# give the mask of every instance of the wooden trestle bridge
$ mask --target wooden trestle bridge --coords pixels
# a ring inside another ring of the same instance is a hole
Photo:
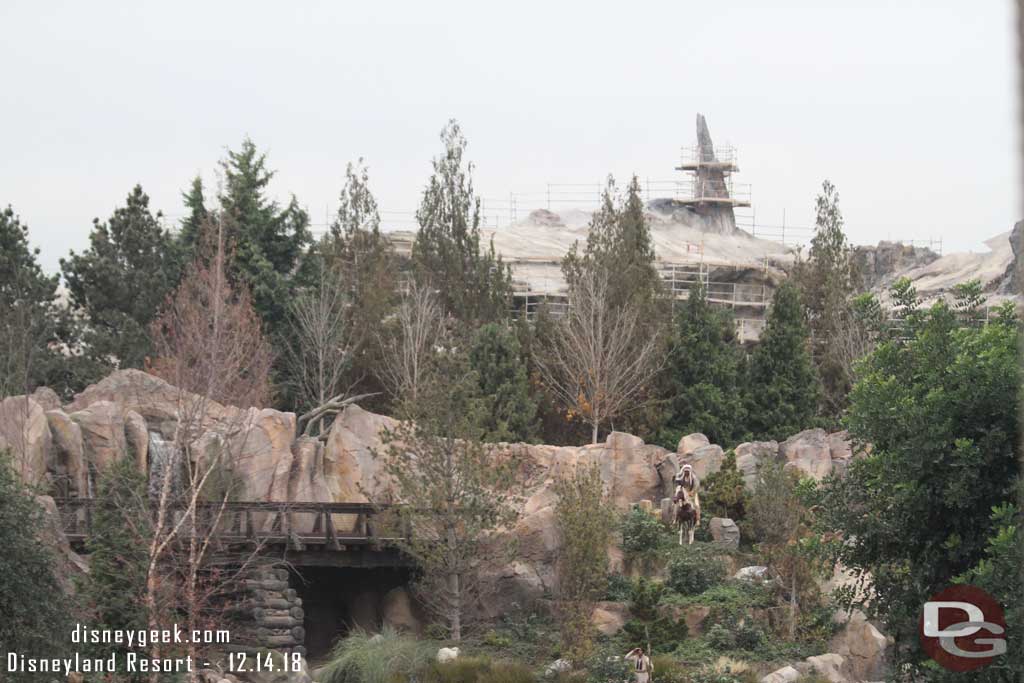
[[[219,554],[228,556],[250,554],[255,550],[265,554],[285,556],[295,566],[371,567],[409,565],[410,561],[395,546],[408,535],[408,529],[395,506],[364,503],[278,502],[215,502],[197,504],[195,509],[196,525],[201,535],[212,540]],[[80,550],[87,549],[87,541],[92,533],[97,500],[89,498],[68,498],[55,501],[61,514],[65,535],[72,547]],[[172,507],[169,512],[178,520],[185,509]],[[179,533],[178,537],[184,539],[189,536],[184,526]]]

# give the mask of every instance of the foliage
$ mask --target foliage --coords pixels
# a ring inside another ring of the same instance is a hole
[[[654,581],[643,576],[638,576],[630,591],[630,605],[632,613],[644,620],[649,620],[655,618],[657,614],[657,609],[664,591],[664,584]]]
[[[0,548],[0,610],[0,652],[20,652],[29,657],[58,657],[64,650],[68,639],[71,612],[68,598],[64,594],[55,573],[56,561],[50,546],[38,541],[44,525],[40,506],[12,469],[9,453],[0,450]],[[24,674],[27,680],[32,680],[29,674]],[[51,676],[39,676],[47,681]]]
[[[83,596],[91,613],[91,621],[97,628],[126,631],[145,630],[149,623],[144,603],[149,556],[148,549],[151,536],[146,476],[138,471],[137,463],[131,458],[122,458],[100,472],[90,537],[87,542],[90,564],[90,572],[84,584]],[[107,645],[96,656],[111,651]]]
[[[634,619],[624,624],[621,637],[630,647],[642,646],[645,651],[656,654],[663,654],[674,651],[678,645],[688,637],[688,626],[684,618],[675,619],[668,615],[656,615],[649,619]]]
[[[666,540],[665,529],[661,522],[649,513],[637,507],[627,512],[621,517],[620,526],[622,537],[622,548],[626,554],[635,557],[654,552],[664,546]]]
[[[680,552],[674,553],[667,565],[668,577],[666,583],[672,590],[682,595],[696,595],[704,592],[721,582],[725,575],[725,568],[721,560],[704,551],[697,546],[684,546]]]
[[[232,278],[247,287],[253,298],[253,305],[266,331],[271,334],[283,333],[281,326],[287,319],[287,306],[303,273],[300,268],[307,246],[311,240],[308,217],[294,196],[284,208],[268,197],[267,190],[274,173],[266,167],[266,154],[259,152],[252,140],[247,137],[242,142],[238,151],[228,150],[226,159],[219,162],[223,173],[224,188],[219,197],[226,229],[226,240],[236,245],[236,254],[232,262]]]
[[[748,496],[743,476],[737,468],[735,452],[731,450],[726,453],[723,462],[719,470],[708,475],[702,483],[701,498],[702,514],[708,517],[726,517],[738,522],[745,520],[748,501]]]
[[[345,182],[339,194],[339,206],[329,231],[317,246],[322,258],[321,270],[330,273],[345,294],[345,325],[350,337],[351,353],[347,369],[343,376],[352,391],[359,393],[374,393],[383,389],[380,375],[381,349],[371,333],[387,319],[396,305],[399,276],[399,262],[390,241],[381,230],[377,202],[369,187],[369,173],[362,160],[347,165]]]
[[[470,362],[479,380],[481,394],[487,402],[483,437],[485,441],[494,442],[506,441],[531,442],[537,438],[537,404],[533,397],[518,338],[513,330],[498,323],[486,323],[475,331],[470,352]]]
[[[606,579],[606,585],[605,600],[620,602],[624,602],[628,600],[633,586],[632,580],[622,574],[616,573],[609,573]]]
[[[1024,593],[1024,533],[1022,524],[1024,516],[1017,505],[1008,502],[993,507],[991,517],[993,531],[987,540],[983,558],[972,568],[955,581],[973,584],[989,593],[1003,606],[1006,623],[1007,651],[1000,661],[1004,671],[1012,672],[1018,677],[1024,676],[1024,604],[1021,598]],[[1024,502],[1024,484],[1019,480],[1017,485],[1018,499]]]
[[[478,589],[479,570],[487,561],[498,562],[500,553],[484,550],[485,536],[514,517],[511,504],[516,494],[515,453],[500,451],[481,442],[483,415],[477,379],[464,354],[449,349],[439,354],[415,400],[403,402],[401,422],[382,433],[384,450],[380,454],[384,470],[394,483],[393,498],[408,505],[401,510],[411,533],[397,545],[417,562],[422,573],[420,598],[444,621],[453,640],[461,639],[463,619],[470,609]]]
[[[793,284],[786,281],[776,291],[768,314],[766,326],[751,361],[748,380],[749,392],[748,408],[750,429],[757,438],[779,440],[808,427],[816,413],[820,388],[809,350],[809,336],[799,292]]]
[[[555,489],[557,500],[555,508],[556,522],[562,541],[561,552],[558,563],[558,614],[562,635],[563,655],[577,666],[582,665],[592,650],[591,619],[595,603],[606,589],[605,580],[608,562],[607,549],[614,526],[613,512],[604,492],[599,466],[595,465],[577,468],[571,477],[563,478],[556,482]]]
[[[206,202],[203,183],[201,177],[197,175],[193,179],[188,190],[181,195],[187,212],[180,225],[178,240],[181,247],[183,258],[189,261],[195,257],[195,249],[201,239],[202,227],[209,217],[209,212],[206,206]]]
[[[851,302],[860,284],[860,276],[854,251],[846,238],[838,191],[830,181],[825,180],[816,201],[815,235],[812,239],[807,261],[798,263],[793,276],[800,289],[803,302],[807,309],[809,327],[811,332],[813,357],[822,388],[821,396],[823,413],[834,420],[845,407],[847,396],[852,385],[852,364],[855,359],[848,352],[850,324],[854,317]]]
[[[586,683],[620,683],[629,679],[630,673],[629,663],[624,659],[622,652],[608,645],[594,651],[586,665]],[[558,682],[578,680],[576,676],[570,675],[559,676]]]
[[[853,462],[845,479],[830,482],[823,502],[824,528],[844,541],[836,544],[839,560],[869,580],[874,593],[871,605],[884,619],[889,633],[897,639],[899,662],[916,662],[922,657],[916,635],[920,605],[954,579],[980,564],[1000,523],[992,518],[991,509],[1008,503],[1013,496],[1012,478],[1017,466],[1021,372],[1018,360],[1019,326],[1008,310],[985,326],[963,325],[969,310],[955,312],[942,302],[922,311],[908,282],[897,282],[893,293],[900,306],[901,328],[861,363],[846,424],[855,440],[873,445],[871,456]]]
[[[330,654],[327,664],[322,668],[318,679],[323,683],[396,683],[424,669],[436,654],[436,645],[400,633],[386,625],[379,634],[371,634],[357,628],[336,644]]]
[[[443,663],[433,662],[423,674],[421,680],[425,683],[535,683],[536,678],[526,665],[507,661],[493,661],[487,658],[471,657],[460,657],[454,660]]]
[[[60,262],[72,309],[81,320],[80,337],[82,354],[96,366],[96,375],[87,380],[94,381],[111,368],[142,368],[152,348],[147,329],[164,300],[178,283],[182,266],[181,257],[175,239],[161,224],[161,213],[151,214],[148,197],[137,184],[127,197],[125,206],[117,208],[105,223],[94,218],[89,248],[79,255],[74,252]]]
[[[673,451],[681,435],[697,432],[705,434],[712,443],[736,443],[742,439],[745,420],[745,407],[743,403],[744,355],[737,338],[735,324],[731,311],[714,307],[708,302],[706,290],[701,282],[689,290],[688,298],[676,316],[666,369],[667,381],[664,390],[669,397],[667,424],[673,437],[665,445]]]
[[[0,348],[4,349],[0,362],[0,397],[21,393],[30,394],[37,386],[46,385],[59,389],[63,389],[59,369],[61,358],[51,350],[48,343],[57,335],[55,301],[58,277],[47,277],[38,263],[39,250],[29,247],[27,225],[22,224],[10,206],[0,211]]]
[[[188,268],[179,286],[165,302],[151,328],[155,358],[151,362],[149,370],[179,389],[195,393],[209,400],[244,407],[267,405],[270,393],[269,374],[273,356],[245,285],[229,283],[227,275],[233,262],[233,249],[226,242],[222,222],[212,215],[203,228],[203,233],[195,261]]]
[[[463,162],[467,143],[458,123],[451,119],[439,135],[445,150],[432,161],[433,172],[424,191],[416,217],[419,227],[413,247],[412,257],[417,279],[435,288],[440,294],[444,311],[465,322],[474,323],[503,320],[507,317],[511,294],[511,270],[494,251],[493,243],[486,249],[481,249],[480,200],[474,193],[472,180],[473,164]]]

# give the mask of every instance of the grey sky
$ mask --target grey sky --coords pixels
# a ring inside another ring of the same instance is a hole
[[[758,222],[767,223],[812,224],[813,197],[825,176],[838,185],[850,235],[856,242],[943,236],[945,251],[980,248],[980,241],[1008,229],[1019,216],[1013,14],[1009,0],[808,2],[510,3],[35,2],[7,0],[0,5],[0,112],[0,204],[10,203],[28,224],[48,270],[71,248],[85,247],[92,217],[106,218],[137,181],[169,216],[181,214],[180,192],[197,172],[214,183],[216,161],[247,134],[269,153],[277,196],[294,192],[319,223],[337,195],[346,161],[364,156],[382,209],[413,211],[446,119],[458,117],[469,140],[479,194],[501,200],[513,192],[542,191],[548,182],[597,183],[608,173],[671,179],[680,146],[693,144],[695,112],[704,112],[716,142],[737,145],[743,171],[736,180],[752,184]]]

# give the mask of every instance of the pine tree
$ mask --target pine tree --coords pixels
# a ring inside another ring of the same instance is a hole
[[[820,386],[809,351],[809,337],[799,292],[793,284],[787,281],[782,284],[775,293],[768,315],[766,326],[751,361],[748,383],[748,408],[750,429],[757,438],[781,440],[812,425],[820,393]]]
[[[147,328],[169,292],[177,285],[182,268],[180,252],[170,232],[162,227],[159,212],[155,215],[150,211],[148,197],[137,184],[128,195],[125,206],[116,209],[108,221],[102,223],[95,218],[88,249],[79,255],[72,251],[67,259],[61,259],[61,269],[69,291],[71,304],[83,323],[81,334],[84,355],[101,367],[140,368],[152,349]]]
[[[181,194],[188,213],[182,221],[179,237],[179,241],[182,246],[183,262],[189,262],[194,256],[195,246],[200,239],[201,229],[209,214],[205,204],[205,198],[202,178],[197,175],[192,181],[188,191]]]
[[[58,657],[66,648],[73,605],[63,592],[55,572],[56,559],[48,545],[40,542],[38,535],[43,527],[42,510],[12,467],[8,453],[0,449],[0,547],[4,548],[0,556],[0,623],[0,653],[18,652],[28,657]],[[18,680],[51,680],[53,675],[18,674]]]
[[[235,245],[234,274],[251,291],[255,307],[267,331],[277,334],[287,315],[287,305],[304,273],[301,269],[307,246],[311,241],[308,216],[299,206],[294,195],[283,209],[267,196],[267,188],[275,173],[267,168],[266,155],[259,152],[251,139],[245,138],[238,152],[229,150],[227,159],[221,161],[225,186],[219,198],[228,230],[225,238]]]
[[[355,164],[349,163],[346,168],[346,179],[339,196],[339,206],[335,219],[320,246],[327,272],[341,281],[348,299],[345,321],[352,334],[352,350],[350,367],[345,378],[355,393],[375,393],[384,391],[378,373],[381,362],[381,349],[373,335],[393,311],[397,302],[399,264],[393,246],[381,230],[377,203],[369,187],[368,171],[361,157]]]
[[[830,181],[824,180],[821,193],[816,197],[816,223],[807,261],[798,263],[794,271],[794,280],[800,288],[807,315],[812,341],[812,352],[815,365],[822,384],[821,411],[826,417],[836,419],[845,406],[853,380],[852,364],[855,359],[849,357],[847,340],[856,325],[852,299],[859,289],[860,279],[854,252],[844,233],[844,222],[839,203],[839,193]]]
[[[28,226],[21,223],[9,206],[0,212],[0,346],[4,351],[0,356],[0,397],[18,393],[29,393],[41,384],[46,384],[53,376],[59,357],[50,351],[48,344],[56,335],[56,325],[54,305],[58,278],[44,273],[38,262],[39,249],[30,248],[28,240]]]
[[[526,366],[522,359],[520,344],[515,332],[497,323],[489,323],[476,330],[470,351],[471,365],[477,374],[481,394],[486,402],[483,440],[491,442],[510,441],[529,442],[535,440],[537,433],[537,404],[532,396]]]
[[[674,447],[682,435],[695,432],[704,433],[713,443],[734,444],[743,438],[745,425],[744,388],[744,355],[737,338],[734,320],[730,311],[714,307],[708,302],[704,286],[700,283],[690,289],[688,298],[677,315],[674,333],[669,352],[664,392],[668,397],[669,416],[664,440]]]
[[[744,479],[736,465],[735,451],[729,450],[726,454],[723,462],[719,470],[709,475],[702,483],[701,503],[707,517],[716,516],[727,517],[738,522],[745,519],[748,500]]]
[[[83,593],[96,628],[115,630],[144,630],[147,626],[147,616],[144,606],[150,535],[149,522],[150,512],[147,504],[146,477],[138,471],[134,458],[123,458],[105,469],[100,475],[91,531],[87,544],[90,561],[90,571]],[[97,655],[111,652],[110,645],[104,645]],[[128,650],[114,648],[120,653]]]
[[[472,180],[473,164],[463,161],[467,142],[456,120],[451,120],[440,133],[444,152],[432,162],[433,172],[424,191],[417,217],[420,228],[413,245],[412,258],[417,278],[439,290],[446,312],[465,322],[485,322],[502,320],[507,317],[511,294],[511,270],[494,251],[493,241],[487,248],[481,246],[480,201],[474,194]]]

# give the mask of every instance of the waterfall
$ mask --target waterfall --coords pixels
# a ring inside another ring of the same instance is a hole
[[[172,475],[171,486],[172,496],[180,493],[182,484],[179,457],[179,450],[176,444],[172,441],[165,440],[158,432],[150,431],[148,444],[149,464],[149,482],[148,493],[151,498],[159,497],[167,467],[175,467]]]

